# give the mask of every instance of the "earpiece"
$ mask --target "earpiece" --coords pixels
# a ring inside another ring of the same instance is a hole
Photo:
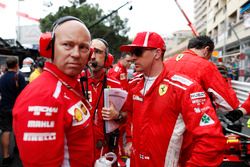
[[[47,32],[42,34],[40,37],[39,44],[40,42],[39,49],[40,55],[47,58],[53,58],[54,50],[55,33],[55,30],[57,27],[65,22],[73,20],[79,21],[80,23],[84,24],[81,20],[75,17],[71,16],[64,16],[55,21],[52,26],[51,31],[52,32]]]
[[[40,36],[39,45],[40,43],[39,48],[40,55],[47,58],[51,58],[52,56],[52,48],[51,50],[52,46],[51,47],[52,43],[52,36],[50,32],[45,32],[47,33],[44,33]]]

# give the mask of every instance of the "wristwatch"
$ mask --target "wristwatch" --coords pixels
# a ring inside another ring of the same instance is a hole
[[[123,116],[120,111],[119,114],[117,118],[114,120],[117,122],[122,122],[123,120]]]

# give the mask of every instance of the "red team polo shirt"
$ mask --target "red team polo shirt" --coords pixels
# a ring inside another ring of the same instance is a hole
[[[13,111],[13,123],[14,131],[22,162],[25,167],[52,167],[65,166],[78,167],[82,166],[89,167],[93,167],[94,157],[93,150],[94,148],[92,123],[89,110],[90,106],[87,101],[70,90],[70,86],[77,92],[81,92],[77,79],[70,78],[61,72],[55,65],[46,62],[45,70],[41,75],[41,76],[31,83],[22,91],[15,104]],[[65,84],[68,85],[66,88]]]

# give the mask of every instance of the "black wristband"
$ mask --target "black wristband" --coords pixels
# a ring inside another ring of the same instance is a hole
[[[117,122],[122,122],[123,120],[123,116],[120,111],[119,114],[117,118],[117,119],[114,120]]]

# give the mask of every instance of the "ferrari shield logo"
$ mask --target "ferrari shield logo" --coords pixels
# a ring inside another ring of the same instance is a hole
[[[126,77],[125,73],[121,73],[123,74],[120,74],[120,80],[125,80],[126,78]]]
[[[159,94],[160,96],[164,95],[167,91],[168,87],[166,84],[161,84],[159,87]]]
[[[184,55],[185,54],[180,54],[176,57],[176,61],[179,61]]]

